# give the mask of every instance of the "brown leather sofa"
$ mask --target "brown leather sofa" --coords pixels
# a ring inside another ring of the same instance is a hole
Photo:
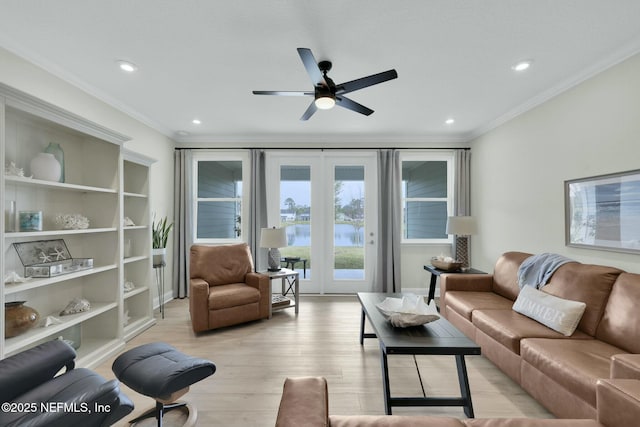
[[[276,427],[428,427],[629,427],[638,425],[640,418],[640,380],[599,380],[596,385],[597,401],[597,419],[535,419],[519,418],[461,419],[446,417],[388,415],[329,415],[327,383],[323,377],[286,378],[276,421]]]
[[[640,378],[640,274],[627,273],[615,268],[571,262],[560,266],[541,290],[558,297],[586,303],[586,309],[575,332],[567,337],[511,309],[519,291],[517,280],[518,266],[532,254],[517,252],[510,252],[502,255],[497,261],[493,274],[441,275],[441,314],[482,347],[482,353],[556,416],[562,418],[595,418],[597,414],[597,383],[599,379],[614,378]],[[639,417],[634,425],[640,425]]]
[[[270,309],[270,284],[268,275],[253,272],[254,266],[249,246],[245,244],[215,246],[193,245],[190,250],[190,286],[189,305],[193,331],[199,332],[269,317]]]

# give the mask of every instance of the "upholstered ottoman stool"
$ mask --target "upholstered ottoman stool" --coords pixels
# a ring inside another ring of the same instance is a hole
[[[188,419],[194,419],[195,409],[182,402],[175,402],[189,391],[189,386],[213,374],[217,367],[210,361],[189,356],[164,343],[150,343],[129,350],[117,357],[112,366],[113,372],[120,381],[139,393],[151,397],[156,400],[156,406],[130,422],[132,424],[154,416],[157,420],[158,427],[162,426],[164,414],[176,408],[188,409],[190,414]]]

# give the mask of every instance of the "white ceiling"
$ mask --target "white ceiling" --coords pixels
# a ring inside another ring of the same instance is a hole
[[[640,51],[640,0],[349,0],[246,0],[242,1],[202,0],[0,0],[0,45],[80,87],[181,142],[367,142],[374,143],[465,142],[600,71]],[[376,111],[368,117],[340,108],[317,112],[307,123],[298,120],[312,99],[305,97],[255,96],[251,90],[312,90],[311,82],[296,52],[297,46],[311,48],[317,60],[332,60],[333,68],[329,75],[338,83],[395,68],[399,78],[349,94],[350,98]],[[127,59],[139,65],[139,72],[129,76],[117,70],[115,60]],[[533,66],[526,73],[516,74],[509,67],[521,59],[533,59]],[[449,116],[457,121],[452,125],[443,124]],[[200,118],[202,125],[191,124],[192,118]]]

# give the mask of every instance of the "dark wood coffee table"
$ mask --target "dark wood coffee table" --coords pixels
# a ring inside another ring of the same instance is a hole
[[[481,355],[480,347],[467,337],[444,318],[421,326],[405,328],[394,328],[382,315],[375,305],[388,297],[401,298],[403,294],[367,293],[357,293],[362,309],[360,336],[360,345],[364,343],[364,338],[377,338],[380,346],[385,411],[387,415],[391,415],[393,406],[462,406],[466,415],[471,419],[474,415],[464,355]],[[417,397],[391,397],[390,390],[387,355],[455,355],[459,384],[461,393],[461,397],[427,397],[423,390],[423,396]],[[369,321],[375,333],[365,333],[365,316]]]

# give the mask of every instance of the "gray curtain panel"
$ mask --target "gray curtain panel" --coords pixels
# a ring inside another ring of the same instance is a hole
[[[173,273],[174,277],[173,284],[173,293],[174,297],[183,298],[188,296],[189,272],[189,249],[192,243],[191,241],[192,217],[191,191],[192,185],[191,181],[192,171],[192,150],[176,150],[174,156],[174,240]]]
[[[456,149],[454,155],[454,166],[455,170],[454,183],[454,207],[453,211],[455,216],[467,216],[471,215],[470,186],[470,166],[471,154],[470,150],[464,149]],[[456,242],[454,238],[452,254],[457,254]],[[469,251],[469,265],[471,265],[471,260],[470,241],[468,241]]]
[[[267,250],[259,247],[261,228],[266,227],[267,221],[266,194],[265,173],[265,154],[263,150],[259,149],[251,149],[251,169],[249,219],[248,235],[246,240],[251,248],[256,271],[266,270],[267,266]]]
[[[401,222],[401,170],[399,150],[381,149],[378,153],[378,234],[378,251],[377,262],[374,279],[374,291],[379,292],[401,292],[400,258]]]

